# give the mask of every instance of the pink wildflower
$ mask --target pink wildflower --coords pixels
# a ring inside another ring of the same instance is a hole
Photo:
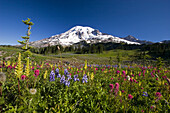
[[[133,81],[136,82],[136,80]]]
[[[37,69],[33,72],[35,73],[34,75],[36,78],[39,74],[39,70]]]
[[[34,66],[33,65],[32,70],[34,70]]]
[[[123,69],[122,74],[125,75],[126,75],[126,73]]]
[[[21,78],[23,80],[25,80],[26,76],[24,75],[22,75]]]
[[[118,74],[121,72],[118,70],[115,72]]]
[[[134,79],[130,78],[130,82],[133,82],[133,80]]]
[[[116,83],[115,86],[116,89],[119,89],[119,83]]]
[[[141,76],[141,72],[139,72],[139,76]]]
[[[113,86],[115,85],[111,84],[109,86],[111,90],[115,87]]]
[[[116,83],[115,86],[115,91],[114,89],[115,95],[116,97],[119,90],[119,83]]]
[[[157,92],[156,95],[156,97],[161,97],[162,96],[160,92]]]
[[[128,99],[132,99],[133,97],[130,93],[128,96]]]

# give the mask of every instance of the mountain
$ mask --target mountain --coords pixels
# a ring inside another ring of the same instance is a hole
[[[97,43],[101,42],[105,43],[109,42],[122,43],[133,44],[140,45],[140,43],[134,40],[130,40],[124,39],[110,35],[105,33],[101,33],[99,30],[91,28],[91,27],[76,26],[72,28],[64,33],[63,33],[49,37],[38,41],[30,42],[29,44],[30,46],[39,47],[47,47],[48,45],[52,46],[53,45],[57,45],[59,44],[65,46],[74,45],[72,44],[78,43],[82,41],[86,41],[88,43]]]
[[[162,43],[166,44],[170,43],[170,40],[164,40],[158,43]]]
[[[141,44],[153,44],[153,42],[144,40],[140,40],[130,35],[126,36],[128,37],[121,38],[123,39],[134,42],[137,42]]]

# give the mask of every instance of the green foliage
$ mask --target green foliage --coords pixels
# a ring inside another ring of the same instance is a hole
[[[27,66],[31,67],[29,68],[30,74],[28,74],[27,78],[23,80],[20,79],[20,94],[18,93],[17,80],[13,72],[19,68],[14,69],[6,68],[9,66],[2,67],[2,69],[6,74],[8,79],[4,84],[2,95],[2,98],[0,98],[0,106],[4,106],[2,112],[25,112],[29,113],[36,112],[48,113],[53,112],[68,112],[72,113],[97,112],[104,112],[108,113],[117,112],[121,113],[124,112],[130,113],[137,112],[137,113],[142,111],[147,112],[153,113],[158,112],[166,112],[170,108],[169,104],[165,100],[169,101],[170,96],[169,94],[167,85],[163,84],[168,82],[161,77],[156,80],[157,77],[151,77],[151,71],[155,75],[158,70],[154,67],[150,66],[146,66],[150,68],[134,65],[128,67],[124,66],[120,69],[116,67],[101,66],[94,65],[88,66],[86,60],[84,68],[82,65],[78,66],[65,66],[65,67],[71,75],[72,79],[70,79],[70,85],[69,87],[64,84],[60,83],[60,78],[57,78],[57,74],[54,81],[49,81],[50,77],[49,76],[52,70],[58,68],[59,70],[59,74],[63,75],[63,67],[52,63],[46,64],[48,62],[42,63],[37,63],[35,59],[34,62],[27,60],[26,69],[22,68],[22,71],[26,72]],[[116,83],[119,83],[119,91],[117,96],[114,90],[116,89],[115,87],[112,92],[108,86],[113,83],[114,87]],[[130,80],[123,80],[126,79],[120,75],[122,75],[122,71],[126,71],[126,75],[129,75],[132,79],[137,81],[139,83],[128,81]],[[167,68],[162,68],[160,71],[160,75],[170,77],[170,71],[167,71]],[[88,76],[88,83],[82,83],[84,69]],[[40,73],[37,77],[33,76],[35,69],[38,69]],[[74,82],[73,78],[75,74],[78,74],[79,81]],[[160,92],[162,96],[160,100],[156,95],[156,92]],[[30,93],[30,89],[36,89],[36,94]],[[143,92],[148,92],[148,97],[142,96]],[[127,98],[130,93],[134,97],[130,100]],[[18,65],[22,65],[19,60],[18,58]],[[150,109],[153,104],[155,107],[154,109]],[[115,73],[120,70],[120,74]],[[139,72],[142,72],[141,76],[139,76]],[[34,66],[34,70],[30,68]],[[122,89],[125,91],[121,93]],[[4,63],[11,64],[6,62]],[[145,69],[145,72],[142,70]],[[13,62],[14,64],[17,62]],[[145,75],[144,77],[143,72]]]
[[[32,19],[26,18],[28,19],[24,21],[23,19],[22,21],[25,25],[29,25],[28,26],[27,36],[22,36],[22,38],[26,40],[22,41],[17,41],[21,44],[25,46],[22,47],[23,51],[23,54],[24,58],[30,57],[32,55],[30,51],[29,42],[31,32],[30,29],[31,31],[31,26],[35,24],[34,23],[29,21]]]
[[[163,64],[164,66],[163,59],[160,57],[158,57],[157,60],[156,65],[158,69],[162,68]]]

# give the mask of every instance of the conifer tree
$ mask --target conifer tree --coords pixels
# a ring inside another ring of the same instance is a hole
[[[28,19],[24,21],[23,19],[22,22],[26,25],[28,25],[28,30],[26,34],[28,36],[22,36],[22,38],[26,40],[22,41],[18,41],[19,43],[24,45],[22,48],[24,53],[24,57],[28,57],[31,56],[30,48],[28,44],[29,42],[31,32],[30,29],[31,31],[31,26],[35,24],[34,23],[29,21],[32,19],[26,18]]]

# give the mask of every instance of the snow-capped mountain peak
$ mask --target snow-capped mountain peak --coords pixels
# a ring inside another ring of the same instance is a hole
[[[105,43],[110,42],[121,43],[121,42],[129,44],[137,44],[139,45],[140,43],[127,40],[121,38],[106,34],[100,32],[99,30],[91,28],[91,27],[76,26],[72,28],[64,33],[62,33],[58,35],[50,36],[52,37],[41,40],[33,42],[30,43],[30,45],[37,47],[45,47],[49,45],[52,46],[50,45],[55,45],[60,44],[66,46],[71,45],[77,43],[81,41],[86,41],[88,43],[96,43],[103,42]]]

